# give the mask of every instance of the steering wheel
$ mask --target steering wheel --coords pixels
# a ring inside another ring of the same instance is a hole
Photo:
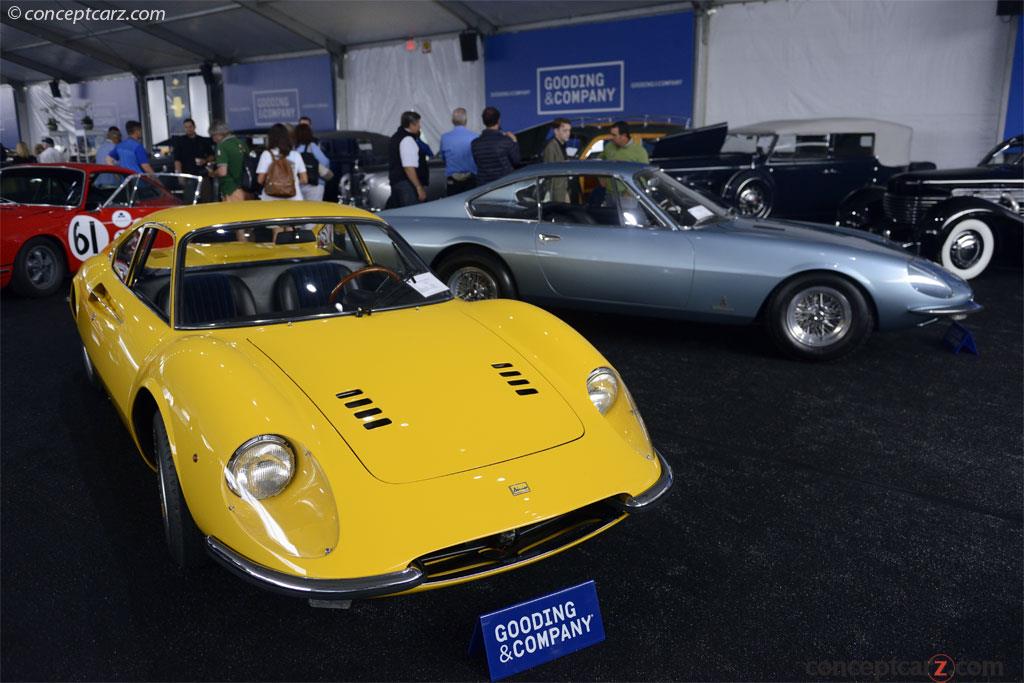
[[[337,298],[347,284],[354,279],[363,275],[375,272],[380,272],[384,273],[397,282],[402,282],[401,277],[394,271],[386,266],[376,265],[371,265],[357,270],[347,274],[342,277],[332,290],[328,298],[328,304],[332,306],[335,304]]]

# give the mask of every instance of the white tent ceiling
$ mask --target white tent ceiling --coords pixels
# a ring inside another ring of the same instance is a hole
[[[425,37],[474,29],[486,34],[539,24],[568,22],[612,14],[646,14],[690,8],[692,3],[651,0],[546,1],[482,0],[461,2],[445,0],[186,0],[171,4],[130,0],[114,3],[96,0],[43,2],[23,0],[18,4],[24,15],[17,21],[4,12],[0,18],[0,74],[7,82],[29,82],[58,78],[71,82],[124,72],[144,74],[207,62],[226,64],[263,56],[322,49],[337,54],[352,47],[386,41]],[[161,21],[25,21],[24,13],[34,9],[101,10],[113,8],[131,10],[163,10],[166,14]]]

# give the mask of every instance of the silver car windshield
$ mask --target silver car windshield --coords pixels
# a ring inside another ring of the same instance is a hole
[[[752,154],[767,155],[771,150],[776,136],[772,134],[740,134],[732,133],[727,135],[721,149],[721,153],[725,154],[732,153]]]
[[[685,186],[661,171],[645,170],[635,175],[635,181],[651,201],[655,203],[681,227],[697,227],[731,216],[730,211],[705,196]]]

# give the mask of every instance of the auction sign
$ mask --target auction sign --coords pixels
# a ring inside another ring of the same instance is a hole
[[[471,654],[482,646],[486,654],[491,680],[496,681],[603,641],[605,635],[594,581],[588,582],[481,616],[474,632],[470,647]]]
[[[537,104],[538,114],[553,114],[611,112],[620,112],[624,110],[624,62],[618,61],[541,68],[537,68]]]
[[[683,122],[692,115],[693,63],[693,12],[677,12],[664,15],[566,26],[492,35],[485,39],[485,77],[486,103],[501,110],[503,129],[518,130],[563,116],[572,120],[579,117],[622,118],[671,116],[674,122]]]

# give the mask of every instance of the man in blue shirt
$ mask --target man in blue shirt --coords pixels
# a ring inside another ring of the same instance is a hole
[[[467,120],[467,113],[465,109],[460,107],[455,109],[452,114],[453,129],[441,136],[440,145],[440,155],[445,160],[446,188],[446,195],[450,196],[472,189],[476,186],[476,174],[477,170],[471,150],[471,142],[479,136],[465,127]]]
[[[126,122],[126,129],[127,137],[108,154],[118,165],[138,173],[146,173],[152,175],[154,171],[149,161],[149,156],[141,142],[142,134],[142,126],[140,122],[132,120]]]

